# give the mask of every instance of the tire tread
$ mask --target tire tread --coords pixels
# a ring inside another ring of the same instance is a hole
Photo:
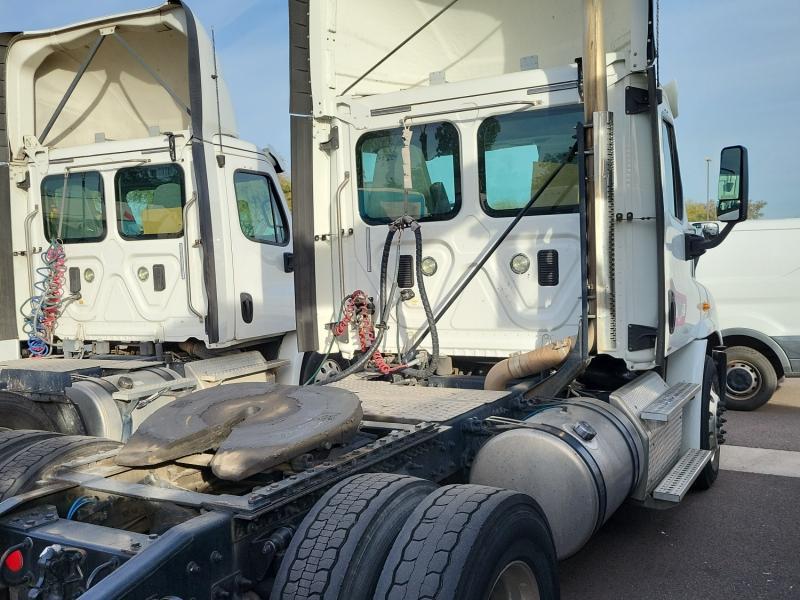
[[[39,441],[13,454],[0,464],[0,501],[21,491],[30,480],[37,477],[47,466],[60,459],[66,461],[68,456],[73,458],[80,454],[80,450],[95,451],[100,449],[95,446],[107,445],[109,448],[119,444],[106,439],[83,436],[56,436]]]
[[[299,600],[321,600],[326,597],[333,570],[339,562],[349,537],[361,518],[366,518],[370,512],[377,511],[392,489],[396,489],[415,483],[423,483],[419,478],[388,473],[365,473],[347,479],[333,487],[306,517],[295,535],[300,543],[291,545],[283,559],[289,565],[281,567],[273,592],[277,598],[293,598]]]

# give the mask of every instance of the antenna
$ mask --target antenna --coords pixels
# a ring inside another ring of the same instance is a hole
[[[215,34],[214,27],[211,28],[212,38],[212,47],[214,71],[212,78],[215,82],[216,100],[216,104],[218,127],[218,131],[219,153],[216,158],[219,167],[222,168],[225,164],[225,158],[222,141],[221,120],[219,92],[219,78],[217,66]]]

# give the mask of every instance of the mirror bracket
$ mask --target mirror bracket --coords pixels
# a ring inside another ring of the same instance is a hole
[[[685,247],[685,261],[693,260],[702,255],[708,250],[719,246],[726,238],[730,233],[737,222],[727,222],[719,234],[711,238],[707,238],[700,235],[688,233],[684,235]]]

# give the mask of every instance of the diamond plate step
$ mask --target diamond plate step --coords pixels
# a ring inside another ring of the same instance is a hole
[[[693,483],[712,456],[712,451],[699,449],[689,449],[680,459],[654,490],[652,495],[654,499],[677,503],[681,501]]]
[[[642,420],[663,422],[667,422],[679,413],[685,404],[690,400],[697,395],[701,387],[699,384],[687,383],[683,382],[672,386],[659,396],[642,410],[640,417]]]

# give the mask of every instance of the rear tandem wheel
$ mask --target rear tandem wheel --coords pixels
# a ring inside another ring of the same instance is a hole
[[[478,485],[450,485],[441,488],[428,496],[410,516],[391,549],[377,586],[375,600],[402,600],[416,598],[435,600],[554,600],[560,597],[556,552],[549,525],[540,507],[530,496],[513,491]]]
[[[333,487],[316,503],[305,517],[292,539],[280,565],[270,598],[277,600],[371,600],[386,555],[409,514],[436,487],[435,483],[414,477],[385,473],[366,473],[347,478]]]
[[[46,437],[0,459],[0,501],[33,488],[36,483],[61,464],[85,456],[117,448],[122,444],[111,440],[87,436],[71,436],[55,435],[51,437]]]

